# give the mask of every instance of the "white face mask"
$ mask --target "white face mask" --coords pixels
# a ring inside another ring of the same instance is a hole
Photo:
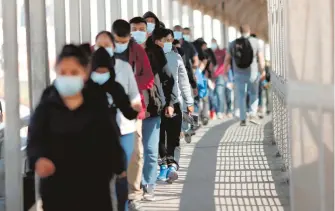
[[[147,29],[148,33],[152,33],[153,32],[155,28],[155,24],[153,23],[147,23]]]

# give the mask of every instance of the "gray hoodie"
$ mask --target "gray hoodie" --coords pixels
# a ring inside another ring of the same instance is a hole
[[[173,51],[170,52],[165,54],[165,56],[167,60],[167,64],[165,68],[167,68],[169,72],[173,75],[174,79],[174,90],[177,89],[179,103],[182,104],[183,100],[184,100],[187,106],[192,106],[194,102],[192,94],[192,92],[187,73],[182,57],[177,53]]]

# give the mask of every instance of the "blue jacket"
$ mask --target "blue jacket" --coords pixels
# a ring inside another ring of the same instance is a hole
[[[197,69],[195,74],[196,76],[197,82],[198,94],[200,98],[203,98],[207,96],[208,94],[208,83],[207,79],[208,80],[203,72],[199,69]]]

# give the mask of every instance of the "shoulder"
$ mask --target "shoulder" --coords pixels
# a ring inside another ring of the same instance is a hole
[[[133,71],[132,68],[129,63],[120,59],[116,59],[115,61],[115,65],[114,69],[115,67],[116,76],[117,78],[121,76],[128,76],[133,75]]]

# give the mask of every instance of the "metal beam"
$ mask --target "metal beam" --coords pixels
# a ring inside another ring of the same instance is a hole
[[[70,21],[70,42],[73,43],[79,43],[81,39],[80,32],[80,0],[69,0]]]
[[[187,6],[188,14],[189,22],[189,26],[188,26],[191,30],[192,34],[191,35],[192,39],[194,36],[194,16],[193,9],[189,6]]]
[[[162,14],[162,0],[157,0],[157,14],[156,14],[161,21],[163,15]],[[139,0],[137,1],[141,1],[143,0]]]
[[[106,5],[105,0],[97,0],[97,12],[98,32],[103,31],[101,30],[106,30]]]
[[[137,0],[138,14],[138,15],[142,17],[144,15],[143,6],[143,0]],[[157,0],[157,5],[158,3],[159,2],[162,0]]]
[[[19,90],[18,58],[17,31],[17,4],[16,0],[9,0],[11,1],[2,0],[3,35],[4,54],[3,55],[4,60],[5,84],[4,90],[5,92],[5,101],[7,105],[5,109],[6,117],[5,138],[4,142],[5,176],[5,198],[6,210],[18,211],[23,210],[23,192],[21,158],[20,119],[19,100],[20,95]]]
[[[112,23],[116,20],[121,18],[121,0],[110,0],[111,14],[111,23]],[[109,29],[111,29],[111,26],[106,27]]]
[[[152,12],[153,12],[153,0],[147,0],[148,2],[148,10]]]
[[[81,13],[80,11],[81,17],[81,41],[84,43],[91,43],[91,4],[91,0],[81,0],[80,3],[80,7]],[[98,3],[98,8],[99,8],[99,4]],[[99,9],[98,10],[98,15],[99,13]],[[99,22],[98,20],[98,24],[99,26]],[[57,1],[59,0],[54,0]],[[105,22],[106,24],[106,19]]]
[[[133,0],[126,0],[128,1],[127,8],[127,17],[129,21],[133,16],[134,12],[133,11]]]
[[[65,0],[54,0],[54,19],[55,37],[55,41],[56,55],[61,52],[62,47],[63,47],[66,42],[66,21],[65,4]]]

